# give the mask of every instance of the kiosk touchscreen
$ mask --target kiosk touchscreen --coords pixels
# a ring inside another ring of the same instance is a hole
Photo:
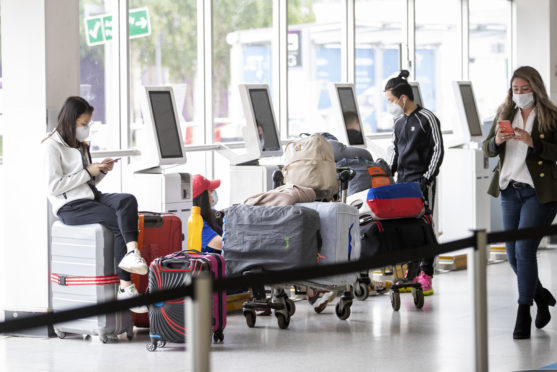
[[[145,87],[146,94],[144,102],[142,106],[142,112],[145,126],[142,134],[143,136],[141,143],[141,156],[138,163],[135,168],[137,172],[157,172],[161,170],[160,166],[182,164],[186,163],[186,155],[184,151],[179,119],[179,115],[177,111],[173,92],[171,87]]]
[[[240,84],[239,88],[245,119],[245,125],[243,129],[245,144],[245,153],[237,154],[228,149],[225,145],[221,144],[221,149],[216,151],[229,159],[231,165],[230,170],[230,179],[234,181],[230,183],[230,203],[242,203],[247,197],[273,189],[273,183],[272,176],[274,171],[278,170],[278,158],[275,164],[272,159],[267,159],[266,164],[259,164],[259,159],[279,157],[283,154],[278,132],[268,86],[264,84]]]
[[[135,172],[128,188],[137,198],[139,209],[163,213],[173,213],[181,219],[184,238],[181,249],[186,249],[187,239],[187,222],[192,208],[191,179],[190,174],[173,171],[172,166],[186,164],[186,159],[180,127],[179,115],[176,106],[172,87],[146,87],[142,110],[144,121],[144,126],[138,142],[141,153],[140,158],[134,165]]]
[[[218,152],[227,157],[232,165],[242,165],[257,164],[259,159],[267,157],[281,157],[282,151],[269,92],[268,84],[240,84],[239,87],[243,110],[245,118],[245,125],[242,129],[245,145],[245,152],[241,154],[237,154],[221,143]]]
[[[419,84],[418,82],[409,82],[409,84],[411,87],[414,97],[414,102],[418,105],[422,107],[424,107],[423,105],[423,101]]]
[[[480,121],[471,81],[454,81],[456,103],[458,115],[458,124],[453,125],[456,138],[452,141],[455,145],[446,148],[441,170],[440,197],[441,229],[443,242],[464,237],[470,230],[485,229],[489,230],[490,224],[490,203],[487,191],[490,179],[488,159],[484,155],[479,145],[482,140]]]
[[[340,83],[336,83],[331,86],[332,101],[340,114],[340,122],[341,124],[338,132],[340,141],[348,145],[367,148],[365,135],[362,128],[360,116],[355,93],[354,84]]]
[[[482,140],[482,132],[480,119],[471,82],[469,81],[454,81],[454,88],[459,118],[460,139],[465,143],[480,143]]]

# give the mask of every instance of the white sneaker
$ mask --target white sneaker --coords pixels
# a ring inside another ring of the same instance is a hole
[[[133,284],[123,289],[119,288],[118,287],[117,298],[118,300],[122,300],[131,298],[139,296],[139,293],[136,288],[134,284]],[[143,306],[134,307],[130,308],[131,311],[137,313],[147,313],[149,308],[145,305],[141,305]]]
[[[118,266],[122,269],[128,272],[137,274],[144,275],[148,273],[148,267],[145,261],[141,256],[138,250],[134,249],[127,253],[124,257],[120,262]]]

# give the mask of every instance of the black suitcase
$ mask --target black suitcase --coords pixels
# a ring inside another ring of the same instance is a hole
[[[432,219],[430,215],[424,215],[421,219],[411,218],[384,220],[375,220],[367,218],[360,222],[361,240],[361,257],[368,258],[380,254],[400,250],[418,248],[428,245],[431,246],[437,246],[437,241],[432,226]]]

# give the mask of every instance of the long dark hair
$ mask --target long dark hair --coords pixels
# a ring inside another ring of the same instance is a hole
[[[539,127],[541,132],[552,130],[557,126],[557,106],[552,103],[547,93],[542,77],[536,69],[530,66],[522,66],[515,70],[510,81],[510,86],[503,104],[498,109],[497,116],[497,120],[510,120],[512,113],[516,110],[516,106],[512,99],[513,95],[512,88],[512,84],[515,78],[520,78],[528,81],[534,93],[536,113]]]
[[[83,114],[92,114],[95,108],[89,104],[86,100],[78,96],[69,96],[66,100],[60,111],[58,118],[58,122],[56,130],[67,144],[71,147],[78,148],[81,143],[76,139],[76,120]]]
[[[193,205],[200,207],[201,211],[201,215],[203,219],[217,234],[222,235],[222,230],[216,223],[216,219],[215,214],[210,205],[208,190],[204,190],[200,195],[193,199]]]
[[[407,96],[410,100],[414,101],[414,95],[412,89],[407,80],[409,76],[409,70],[402,70],[397,77],[392,78],[388,80],[385,87],[385,91],[391,91],[391,94],[397,98],[400,98],[403,94]]]

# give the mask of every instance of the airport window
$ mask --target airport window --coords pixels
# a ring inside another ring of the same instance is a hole
[[[452,82],[461,79],[461,61],[462,49],[458,24],[461,4],[459,0],[446,0],[442,1],[426,0],[416,0],[415,62],[415,78],[420,84],[424,107],[434,112],[441,122],[442,130],[450,130],[456,116],[454,109],[454,94]]]
[[[372,133],[391,131],[393,124],[393,116],[386,111],[386,101],[383,92],[387,79],[398,73],[400,69],[400,46],[403,41],[402,26],[404,19],[406,0],[357,0],[355,4],[356,24],[355,79],[355,86],[364,133],[368,135]]]
[[[156,1],[140,0],[129,0],[130,16],[130,119],[133,145],[139,139],[143,124],[142,105],[144,101],[145,86],[172,86],[179,116],[181,133],[185,144],[203,144],[204,132],[203,124],[196,119],[200,114],[196,99],[197,86],[202,79],[198,79],[197,72],[197,0],[160,0]]]
[[[112,55],[116,48],[110,40],[110,15],[109,1],[97,0],[80,0],[80,95],[88,101],[95,109],[89,138],[93,151],[119,148],[119,115],[118,108],[114,103],[118,102],[118,90],[112,88],[112,84],[117,81],[117,77],[112,74],[113,69]]]
[[[511,3],[507,0],[495,0],[489,1],[469,0],[469,7],[470,19],[469,23],[470,47],[469,74],[473,84],[481,120],[491,122],[496,112],[497,108],[503,101],[509,85],[510,74],[509,69],[510,64],[508,39],[509,33],[509,24],[511,16]]]
[[[272,45],[273,41],[272,32],[273,2],[265,0],[214,0],[213,7],[213,109],[214,123],[213,130],[215,142],[230,142],[243,141],[242,128],[245,124],[238,84],[243,83],[249,83],[268,84],[272,92]]]
[[[329,95],[329,82],[341,82],[341,20],[344,13],[345,1],[336,0],[322,1],[303,0],[288,2],[288,110],[289,114],[288,123],[288,137],[296,136],[302,133],[309,133],[331,131],[334,126],[333,121],[336,117],[332,112],[332,107]]]

